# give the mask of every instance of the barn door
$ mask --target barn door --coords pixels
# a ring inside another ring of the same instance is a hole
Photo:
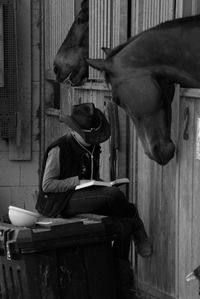
[[[17,101],[17,60],[16,37],[16,24],[15,19],[16,15],[15,2],[11,0],[11,3],[5,3],[4,1],[0,1],[0,138],[12,138],[16,137],[16,123]]]
[[[185,278],[187,274],[191,272],[200,265],[199,259],[200,245],[199,229],[200,225],[199,210],[200,212],[200,203],[199,199],[200,189],[199,180],[200,182],[200,90],[183,90],[183,91],[180,103],[180,119],[178,155],[179,159],[179,183],[178,187],[179,193],[179,227],[178,234],[179,232],[177,275],[177,285],[179,298],[184,299],[192,298],[197,299],[199,298],[199,286],[197,281],[186,282]]]

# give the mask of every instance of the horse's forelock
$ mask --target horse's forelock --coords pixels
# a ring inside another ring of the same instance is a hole
[[[81,10],[86,11],[84,12],[89,12],[89,0],[83,0],[81,4]]]

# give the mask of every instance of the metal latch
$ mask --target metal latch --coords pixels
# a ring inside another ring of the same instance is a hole
[[[199,297],[200,295],[200,266],[198,266],[195,270],[188,274],[185,278],[187,282],[188,282],[194,279],[197,279],[199,284]]]
[[[14,240],[10,240],[6,242],[6,252],[7,258],[8,260],[12,260],[13,259],[15,250],[14,251],[15,246],[14,245],[15,241]]]
[[[14,251],[15,245],[14,247],[15,240],[12,240],[12,238],[14,230],[12,229],[1,229],[0,232],[1,251],[1,255],[5,255],[6,254],[8,260],[11,260],[13,258],[14,254],[15,249]]]

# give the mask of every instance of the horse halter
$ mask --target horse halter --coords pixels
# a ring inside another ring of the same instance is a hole
[[[68,76],[63,80],[63,83],[67,85],[73,86],[73,84],[71,80],[70,79],[72,72],[70,72]]]

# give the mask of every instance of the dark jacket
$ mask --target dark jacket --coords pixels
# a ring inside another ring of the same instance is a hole
[[[100,146],[96,145],[93,153],[93,157],[73,138],[71,134],[66,134],[51,144],[47,149],[44,155],[41,174],[38,199],[36,204],[36,208],[40,214],[49,217],[55,217],[61,213],[67,206],[69,201],[72,194],[76,190],[69,190],[65,192],[55,193],[51,193],[43,192],[42,188],[42,184],[44,172],[49,151],[54,147],[59,146],[60,150],[60,175],[58,179],[62,180],[70,177],[77,176],[81,179],[91,179],[91,168],[93,165],[93,179],[99,179],[99,168]],[[87,148],[90,152],[92,150],[93,146]]]

